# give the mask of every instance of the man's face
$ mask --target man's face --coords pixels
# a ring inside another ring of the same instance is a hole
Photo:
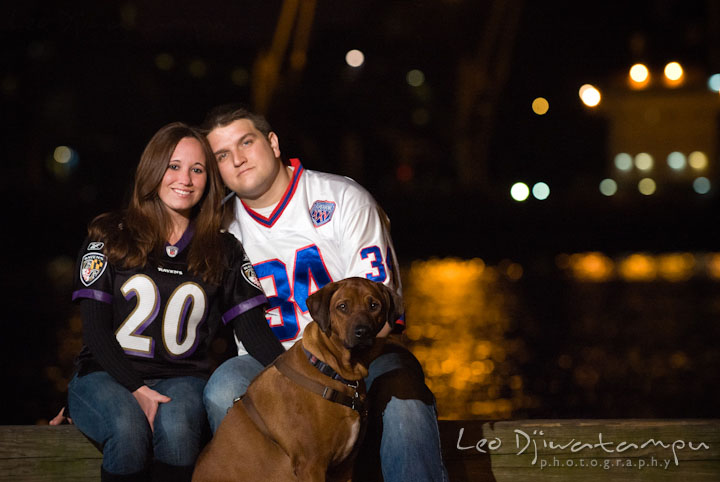
[[[210,132],[207,137],[217,160],[220,173],[225,184],[250,206],[258,208],[268,206],[280,199],[286,186],[283,182],[284,167],[280,159],[279,143],[276,135],[271,132],[266,138],[249,119],[239,119],[223,127],[217,127]]]

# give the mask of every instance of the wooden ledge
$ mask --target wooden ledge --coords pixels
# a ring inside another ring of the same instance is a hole
[[[492,422],[453,420],[440,420],[440,427],[444,458],[452,482],[529,480],[548,481],[694,481],[720,481],[720,420],[683,420],[629,419],[625,420],[525,420]],[[65,425],[56,427],[46,426],[0,426],[0,481],[98,481],[102,454],[73,426]]]

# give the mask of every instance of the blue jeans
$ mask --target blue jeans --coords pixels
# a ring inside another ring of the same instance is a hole
[[[148,469],[153,459],[167,465],[181,467],[193,466],[208,435],[206,418],[202,398],[205,380],[195,377],[179,377],[146,381],[147,385],[154,390],[171,398],[170,402],[160,404],[154,422],[154,431],[152,431],[145,415],[133,395],[106,372],[98,371],[82,376],[75,375],[69,383],[68,392],[68,409],[73,421],[80,431],[100,446],[103,452],[103,468],[106,472],[119,475],[137,473]]]
[[[371,363],[366,383],[371,405],[378,407],[378,430],[368,432],[365,444],[378,446],[378,441],[371,438],[379,438],[379,457],[385,482],[448,481],[448,476],[442,460],[436,411],[432,395],[424,384],[424,376],[418,362],[409,351],[394,346]],[[244,393],[252,380],[264,367],[249,355],[242,355],[228,360],[215,370],[205,388],[204,399],[213,434],[235,399]],[[404,388],[394,395],[392,388],[399,383]],[[415,387],[409,387],[404,382],[413,378]],[[422,399],[413,398],[423,388]],[[368,447],[367,452],[372,454],[373,449]],[[378,401],[373,398],[373,394],[377,394]]]

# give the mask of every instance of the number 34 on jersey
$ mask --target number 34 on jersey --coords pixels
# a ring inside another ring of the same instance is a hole
[[[298,250],[295,255],[294,266],[290,266],[278,259],[269,260],[253,265],[270,304],[267,313],[268,322],[276,335],[282,341],[292,341],[300,334],[301,328],[311,321],[306,301],[309,296],[333,280],[323,260],[319,248],[314,244]],[[393,271],[393,264],[390,249],[384,257],[379,247],[371,246],[360,250],[359,256],[364,261],[363,266],[367,266],[368,272],[353,274],[378,282],[388,282]]]

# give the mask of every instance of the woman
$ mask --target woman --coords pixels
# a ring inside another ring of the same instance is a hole
[[[203,134],[179,122],[161,127],[146,146],[136,171],[133,195],[126,211],[101,215],[90,224],[89,233],[79,255],[73,300],[80,300],[85,345],[77,359],[77,370],[68,387],[68,414],[81,431],[103,448],[102,480],[190,480],[195,460],[208,433],[202,393],[210,368],[208,345],[223,323],[232,323],[236,336],[266,365],[284,350],[264,319],[265,297],[252,267],[239,242],[232,235],[220,232],[220,209],[223,187],[213,154]]]

